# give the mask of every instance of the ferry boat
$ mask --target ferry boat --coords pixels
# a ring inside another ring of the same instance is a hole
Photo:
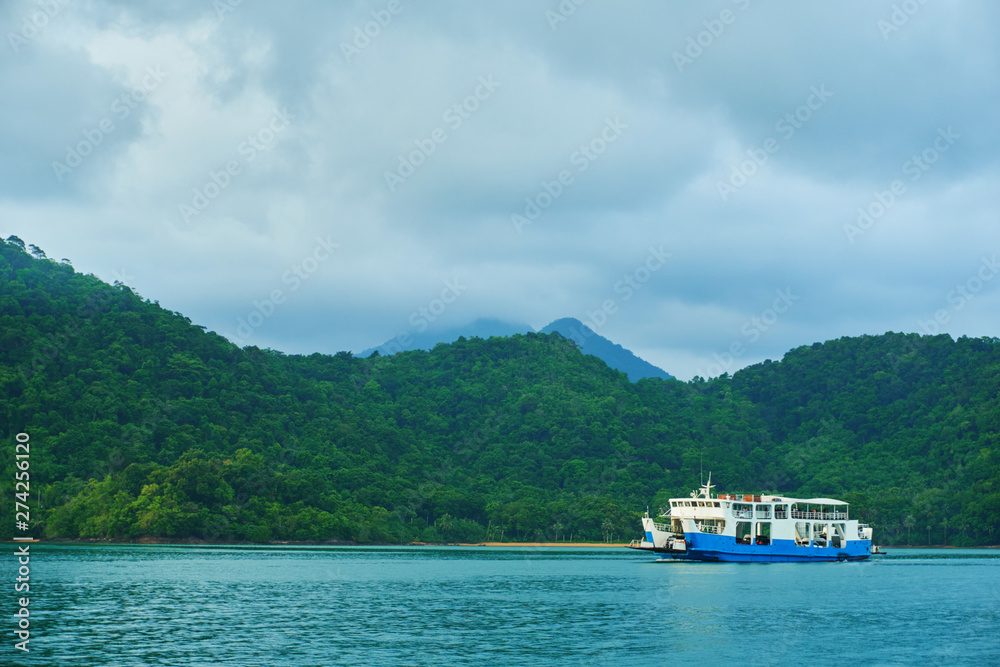
[[[849,518],[848,503],[828,498],[799,499],[775,495],[723,494],[713,495],[710,475],[709,482],[686,498],[670,498],[670,506],[657,520],[646,515],[643,519],[644,539],[631,541],[630,547],[662,554],[670,559],[736,562],[775,562],[858,561],[868,559],[873,552],[871,527]]]

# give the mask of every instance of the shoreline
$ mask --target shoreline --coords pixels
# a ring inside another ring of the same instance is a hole
[[[89,538],[85,539],[56,538],[52,539],[40,539],[30,544],[119,544],[165,546],[257,546],[261,547],[274,546],[320,546],[375,547],[432,546],[482,547],[530,547],[547,548],[551,547],[582,548],[621,548],[628,547],[630,543],[576,542],[488,542],[468,543],[448,542],[376,543],[362,543],[342,541],[272,541],[268,542],[226,541],[212,542],[191,538],[173,540],[168,538],[143,537],[139,538],[118,540]]]
[[[479,543],[450,543],[444,546],[483,547],[532,547],[547,548],[552,547],[605,548],[618,548],[629,547],[628,543],[561,542],[560,542],[483,542]]]
[[[56,538],[25,542],[31,544],[118,544],[168,546],[251,546],[263,547],[274,546],[381,547],[428,546],[481,547],[560,548],[626,548],[630,543],[578,542],[479,542],[475,543],[437,542],[432,543],[416,542],[403,544],[397,543],[361,543],[335,540],[327,541],[272,541],[268,542],[226,541],[211,542],[194,538],[175,539],[148,537],[118,540],[89,538],[83,539]],[[946,550],[969,549],[1000,549],[1000,545],[969,546],[965,547],[950,545],[890,545],[878,544],[884,551],[900,549]]]
[[[879,549],[1000,549],[1000,545],[966,546],[966,547],[950,545],[885,545],[879,544]]]

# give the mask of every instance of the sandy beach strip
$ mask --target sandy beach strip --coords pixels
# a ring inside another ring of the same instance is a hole
[[[627,543],[593,543],[589,542],[583,543],[550,542],[483,542],[479,543],[457,543],[452,546],[493,547],[534,547],[547,548],[551,547],[584,548],[609,548],[628,547]]]

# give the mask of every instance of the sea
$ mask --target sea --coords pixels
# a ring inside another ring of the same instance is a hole
[[[113,665],[253,666],[258,665],[617,665],[1000,665],[1000,550],[898,549],[865,562],[740,564],[658,561],[650,554],[621,548],[62,545],[34,544],[30,547],[30,592],[12,593],[19,566],[12,546],[0,567],[7,591],[0,665],[86,666]],[[30,598],[29,652],[16,649],[18,597]]]

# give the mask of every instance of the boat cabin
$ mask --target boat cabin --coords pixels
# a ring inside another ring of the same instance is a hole
[[[657,522],[647,514],[642,520],[645,539],[633,541],[632,547],[667,554],[673,559],[717,561],[772,562],[854,560],[866,560],[871,554],[872,527],[849,518],[849,503],[828,498],[800,499],[776,495],[732,494],[712,494],[711,477],[709,481],[687,498],[672,498]]]
[[[848,540],[849,507],[847,502],[826,498],[800,499],[769,495],[735,494],[720,494],[716,497],[693,497],[689,499],[671,499],[669,513],[670,523],[657,526],[666,532],[683,534],[686,520],[693,521],[698,532],[720,535],[725,534],[734,535],[737,543],[747,545],[770,545],[773,538],[794,539],[795,546],[840,547]],[[734,532],[727,531],[727,526],[734,526]]]

